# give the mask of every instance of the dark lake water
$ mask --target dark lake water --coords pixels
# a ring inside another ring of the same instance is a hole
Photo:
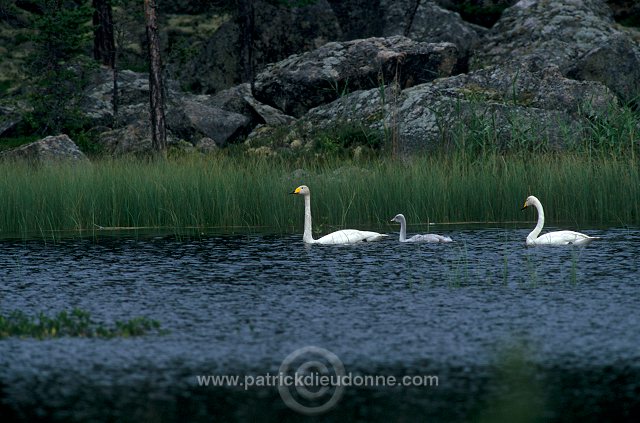
[[[56,242],[0,240],[0,310],[52,314],[77,307],[89,311],[96,321],[109,322],[143,316],[157,320],[168,333],[131,338],[101,339],[65,338],[42,340],[9,338],[0,341],[0,411],[6,420],[111,421],[298,421],[305,418],[315,421],[550,421],[635,421],[640,411],[640,231],[634,228],[584,229],[588,234],[604,238],[584,248],[563,247],[525,248],[524,241],[530,228],[438,227],[434,232],[451,236],[456,242],[449,244],[399,244],[395,235],[381,242],[346,246],[304,246],[300,235],[204,235],[195,237],[135,236],[68,239]],[[325,414],[308,418],[286,407],[275,387],[253,388],[198,386],[196,375],[250,375],[277,374],[284,358],[305,346],[317,346],[336,354],[347,372],[362,375],[437,375],[438,387],[347,387],[341,400]]]

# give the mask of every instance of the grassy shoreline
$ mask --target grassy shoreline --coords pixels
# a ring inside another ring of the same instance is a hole
[[[549,221],[575,222],[576,227],[587,224],[640,225],[640,164],[634,159],[589,157],[565,153],[527,156],[508,156],[492,155],[471,159],[460,156],[414,157],[406,161],[385,159],[363,162],[340,160],[325,160],[321,164],[306,162],[295,163],[277,159],[219,156],[182,158],[159,163],[128,160],[103,160],[84,166],[48,166],[35,168],[15,163],[0,163],[0,197],[4,201],[0,219],[0,235],[44,233],[48,231],[89,231],[99,228],[198,228],[267,227],[283,232],[301,229],[303,217],[302,201],[286,194],[298,185],[305,184],[311,188],[314,229],[320,232],[342,226],[360,227],[385,224],[395,213],[404,213],[410,223],[447,222],[497,222],[533,220],[533,216],[519,210],[526,196],[532,194],[541,198]]]

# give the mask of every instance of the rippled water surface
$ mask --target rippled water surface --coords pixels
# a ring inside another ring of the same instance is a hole
[[[448,245],[400,244],[393,236],[381,242],[347,246],[304,246],[300,236],[202,236],[186,239],[171,237],[105,237],[56,241],[0,241],[0,310],[50,314],[78,307],[90,312],[95,320],[109,322],[143,316],[157,320],[168,333],[133,338],[101,339],[66,338],[43,340],[9,338],[0,341],[0,393],[5,414],[17,419],[92,420],[210,421],[217,416],[235,420],[296,421],[301,416],[283,406],[276,389],[198,388],[195,375],[276,373],[283,359],[295,349],[313,344],[336,353],[348,371],[364,373],[439,375],[438,388],[351,389],[333,410],[320,418],[327,420],[411,420],[424,415],[436,421],[462,421],[485,415],[510,378],[525,378],[514,386],[537,387],[543,402],[543,417],[597,419],[607,415],[631,422],[640,404],[640,231],[633,229],[596,229],[584,231],[604,239],[583,248],[525,248],[526,228],[441,228],[436,231],[457,240]],[[508,373],[514,347],[527,363]]]

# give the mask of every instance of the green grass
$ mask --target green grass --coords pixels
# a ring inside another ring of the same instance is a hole
[[[570,222],[579,227],[588,224],[634,225],[640,224],[640,167],[636,160],[617,158],[592,158],[568,154],[536,156],[485,156],[473,160],[457,156],[416,157],[406,162],[387,159],[355,163],[341,160],[293,163],[277,159],[218,156],[153,162],[122,160],[106,160],[83,166],[46,166],[37,168],[15,163],[0,163],[0,195],[3,205],[0,215],[0,236],[49,237],[57,231],[95,231],[105,228],[137,227],[178,229],[185,228],[242,228],[281,232],[298,232],[302,230],[303,199],[286,194],[301,183],[311,187],[314,228],[321,233],[342,226],[366,227],[386,225],[389,219],[397,213],[404,213],[410,223],[534,221],[534,213],[520,210],[525,198],[532,193],[543,201],[548,222]]]
[[[34,316],[28,315],[21,311],[14,311],[6,315],[0,315],[0,339],[11,337],[29,337],[41,339],[63,337],[96,337],[107,338],[141,336],[151,332],[158,332],[160,326],[157,321],[139,317],[126,321],[117,321],[111,325],[106,325],[95,322],[87,311],[79,309],[74,309],[70,312],[63,311],[51,317],[41,313]]]
[[[26,136],[7,138],[0,138],[0,152],[11,149],[16,148],[21,146],[38,140],[43,138],[35,135],[30,136]]]

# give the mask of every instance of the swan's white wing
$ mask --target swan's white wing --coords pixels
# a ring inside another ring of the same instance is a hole
[[[448,242],[453,242],[453,240],[449,237],[448,236],[434,235],[439,238],[439,242],[447,243]]]
[[[316,243],[321,244],[351,244],[365,241],[368,242],[380,240],[388,235],[375,232],[348,229],[334,232],[324,236],[316,240]]]
[[[598,238],[589,236],[578,232],[565,230],[561,231],[551,232],[540,236],[533,241],[530,245],[585,245]]]
[[[452,239],[448,237],[434,234],[425,234],[423,235],[416,235],[404,241],[405,242],[428,242],[432,243],[445,242],[452,242]]]

